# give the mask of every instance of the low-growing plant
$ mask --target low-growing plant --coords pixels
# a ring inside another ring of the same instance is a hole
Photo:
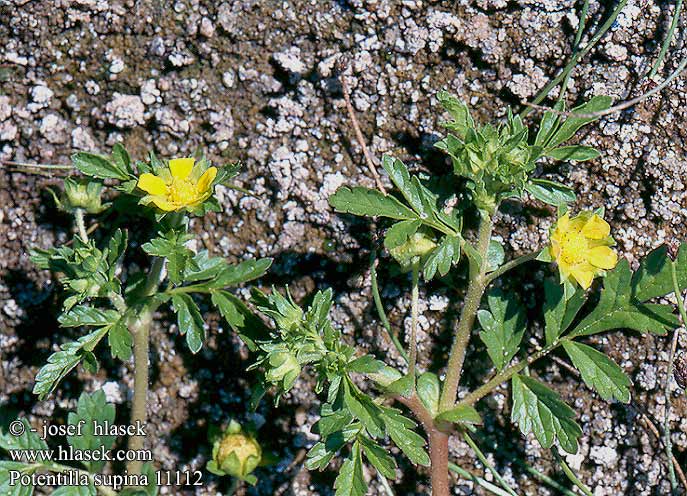
[[[216,185],[225,184],[238,172],[238,164],[215,168],[202,156],[161,161],[152,152],[146,161],[132,162],[126,150],[117,143],[110,158],[85,152],[73,155],[73,166],[83,175],[65,178],[63,192],[53,194],[60,209],[75,216],[76,233],[69,242],[57,247],[33,249],[30,257],[36,265],[55,274],[64,290],[63,310],[57,321],[72,339],[65,341],[38,372],[33,391],[42,400],[54,391],[64,378],[79,365],[92,372],[98,369],[97,346],[107,341],[112,358],[129,362],[133,356],[134,385],[130,425],[141,426],[142,430],[129,437],[128,448],[134,454],[152,446],[140,432],[145,432],[149,382],[150,332],[156,313],[166,308],[176,315],[177,328],[192,353],[200,352],[206,338],[205,322],[197,301],[206,297],[252,350],[256,332],[261,332],[255,317],[229,289],[262,276],[271,264],[271,259],[246,259],[235,265],[203,249],[194,251],[188,245],[197,237],[189,228],[189,219],[222,209],[214,195]],[[34,489],[8,485],[10,470],[28,474],[43,470],[60,470],[52,465],[24,462],[0,462],[0,485],[2,494],[31,494]],[[111,415],[114,410],[104,404],[104,396],[82,396],[77,415]],[[106,226],[130,225],[136,215],[146,218],[152,223],[152,234],[137,233],[136,239],[130,240],[127,230]],[[31,433],[12,442],[11,433],[3,435],[3,448],[22,446],[32,450],[37,443]],[[142,474],[143,464],[139,459],[127,462],[126,475],[135,476]],[[93,233],[86,220],[89,215],[108,216]],[[118,193],[112,203],[103,203],[102,195],[106,189]],[[140,255],[148,256],[148,270],[139,270]],[[85,464],[86,471],[100,471],[104,464]],[[232,474],[233,464],[216,469]],[[250,480],[249,471],[244,467],[239,475]],[[88,438],[89,447],[95,450],[95,438]],[[99,487],[100,492],[108,492],[108,487]]]
[[[675,260],[669,258],[665,246],[650,253],[633,272],[627,259],[618,259],[613,236],[602,209],[574,212],[575,193],[570,187],[538,177],[537,164],[544,159],[580,162],[597,158],[600,152],[586,145],[565,145],[581,127],[597,119],[593,114],[609,108],[612,99],[599,95],[564,115],[562,105],[544,114],[535,135],[510,111],[501,125],[477,125],[465,104],[443,91],[437,98],[451,118],[442,124],[449,133],[435,145],[449,156],[454,170],[447,176],[412,174],[403,162],[386,155],[381,162],[394,188],[394,193],[358,186],[343,186],[328,199],[337,212],[379,219],[384,235],[384,246],[401,270],[410,273],[410,326],[405,350],[388,323],[378,291],[374,250],[371,271],[373,295],[382,323],[408,365],[401,370],[388,361],[350,345],[328,316],[335,296],[330,288],[316,293],[306,309],[274,289],[269,295],[254,288],[252,301],[259,311],[274,322],[269,338],[256,342],[259,357],[254,366],[264,371],[265,387],[275,389],[277,399],[290,391],[300,374],[311,374],[323,401],[316,427],[321,439],[308,452],[307,467],[323,470],[338,456],[344,459],[334,485],[337,496],[366,494],[365,461],[385,479],[397,479],[397,462],[385,443],[392,442],[412,463],[430,468],[432,495],[441,496],[450,494],[448,441],[451,436],[463,436],[483,463],[487,463],[470,436],[482,423],[483,399],[509,382],[512,399],[510,417],[524,435],[533,435],[543,447],[577,453],[582,432],[575,411],[529,367],[562,349],[585,383],[606,401],[630,402],[631,382],[619,364],[586,342],[588,337],[620,328],[663,335],[679,325],[674,306],[651,301],[687,288],[687,244],[682,244]],[[418,360],[419,285],[437,279],[458,287],[455,300],[462,297],[462,307],[447,362],[436,365]],[[503,202],[521,202],[529,196],[555,208],[556,218],[546,246],[506,261],[504,247],[492,236]],[[545,325],[538,345],[517,290],[505,290],[502,279],[524,263],[548,263],[553,276],[545,280],[537,310]],[[471,342],[490,357],[494,371],[479,387],[457,393],[472,359],[467,353]],[[476,232],[465,227],[473,217],[479,218]],[[596,299],[592,281],[604,278]],[[514,494],[500,476],[494,472],[507,494]],[[474,330],[478,329],[480,344],[474,340]]]

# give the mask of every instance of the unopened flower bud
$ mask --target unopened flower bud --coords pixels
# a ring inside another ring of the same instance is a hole
[[[67,178],[64,182],[64,194],[60,200],[56,199],[58,206],[65,211],[72,212],[77,209],[81,209],[90,214],[97,214],[106,209],[108,205],[103,205],[101,195],[103,186],[100,182],[84,179]]]
[[[422,231],[418,231],[409,237],[406,242],[388,250],[393,258],[401,265],[404,270],[408,270],[412,265],[431,253],[436,248],[437,244],[429,235]]]
[[[272,383],[281,383],[284,390],[289,390],[292,386],[300,373],[301,369],[300,365],[294,355],[287,351],[278,351],[270,354],[268,362],[269,366],[265,376],[266,380]]]
[[[261,447],[253,436],[243,431],[240,424],[232,420],[229,426],[221,437],[216,440],[213,449],[213,458],[208,464],[208,470],[218,475],[229,475],[252,483],[256,481],[255,477],[250,475],[260,463],[262,456],[262,451]]]

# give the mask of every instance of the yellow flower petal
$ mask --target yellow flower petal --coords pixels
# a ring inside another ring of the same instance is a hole
[[[137,184],[138,188],[152,195],[165,195],[167,190],[166,185],[163,179],[150,173],[145,173],[140,176]]]
[[[606,246],[600,246],[588,250],[588,259],[591,264],[599,268],[606,269],[611,269],[615,267],[618,261],[618,257],[615,251]]]
[[[591,265],[587,264],[578,264],[578,265],[571,267],[570,273],[573,278],[579,283],[582,288],[586,290],[591,286],[595,273],[594,269]]]
[[[193,168],[195,162],[195,158],[179,158],[170,160],[169,164],[169,168],[174,179],[186,179],[190,174]]]
[[[177,206],[172,203],[163,197],[154,197],[150,199],[157,207],[164,211],[168,212],[177,210]]]
[[[597,215],[595,214],[588,220],[582,229],[582,233],[586,238],[597,240],[602,239],[610,235],[610,226],[607,222]]]
[[[210,167],[202,174],[198,181],[197,186],[197,191],[202,194],[206,192],[210,187],[211,184],[214,180],[217,174],[217,167]]]

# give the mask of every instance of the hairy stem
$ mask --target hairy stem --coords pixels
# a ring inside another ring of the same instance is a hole
[[[88,240],[88,234],[85,225],[85,214],[83,209],[77,208],[75,211],[75,219],[79,235],[83,242],[86,243]]]
[[[419,263],[414,263],[412,271],[412,282],[411,305],[411,333],[409,343],[409,360],[408,373],[414,380],[417,358],[417,335],[418,313],[419,291]]]
[[[586,19],[588,12],[590,0],[585,0],[580,13],[578,26],[573,44],[572,53],[574,58],[578,52],[581,40],[586,24]],[[570,77],[572,71],[568,71],[565,76],[562,82],[561,88],[557,102],[563,102],[567,89]]]
[[[587,496],[593,496],[593,494],[586,485],[583,484],[559,454],[555,446],[551,449],[555,459],[562,469],[567,478]]]
[[[480,399],[490,393],[502,384],[510,379],[516,374],[520,372],[561,345],[562,340],[551,344],[547,347],[540,350],[533,354],[526,360],[511,366],[498,373],[491,379],[483,385],[469,394],[458,403],[461,405],[473,405]]]
[[[149,337],[151,317],[147,309],[131,327],[133,338],[134,370],[134,391],[131,412],[130,425],[140,424],[145,431],[147,419],[147,399],[149,387],[149,368],[148,364],[149,354]],[[129,451],[138,451],[144,449],[145,441],[145,436],[130,436],[128,446]],[[127,472],[131,475],[142,474],[142,461],[129,461],[127,465]]]
[[[538,251],[531,253],[527,254],[514,259],[501,266],[497,269],[486,276],[485,280],[485,284],[487,285],[505,273],[522,264],[532,260],[536,259],[540,252]]]
[[[487,253],[493,226],[492,218],[488,214],[483,213],[478,232],[478,240],[477,251],[481,259],[478,264],[471,263],[467,292],[455,334],[454,342],[451,349],[446,374],[446,380],[442,390],[439,407],[440,411],[448,410],[454,405],[461,376],[467,347],[476,315],[485,289],[485,274],[487,267]]]

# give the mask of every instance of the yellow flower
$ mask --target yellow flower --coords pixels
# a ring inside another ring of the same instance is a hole
[[[595,277],[604,275],[606,270],[614,268],[618,261],[617,253],[611,248],[615,243],[614,239],[610,236],[610,225],[598,215],[590,211],[584,211],[571,219],[568,213],[559,219],[552,232],[548,249],[551,258],[557,262],[560,272],[562,281],[575,280],[583,289],[588,289]]]
[[[152,203],[160,209],[166,212],[177,211],[200,204],[209,198],[212,193],[212,185],[218,170],[214,167],[210,167],[201,174],[200,168],[196,166],[195,158],[177,158],[169,161],[169,169],[163,169],[156,172],[156,174],[146,173],[141,175],[137,184],[138,188],[149,194],[141,200],[143,204]]]

